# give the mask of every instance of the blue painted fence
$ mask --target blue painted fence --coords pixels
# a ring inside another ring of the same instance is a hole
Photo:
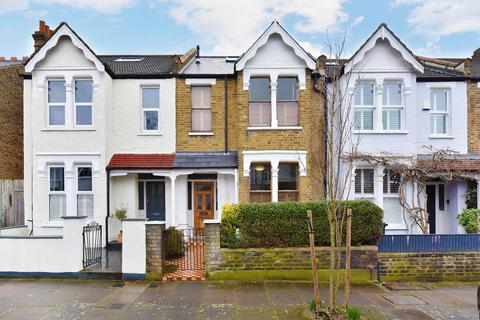
[[[379,252],[457,252],[480,251],[480,234],[433,234],[431,235],[382,235],[378,248]]]

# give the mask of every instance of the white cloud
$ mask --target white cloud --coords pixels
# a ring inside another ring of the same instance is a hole
[[[123,9],[127,7],[133,6],[138,0],[30,0],[0,0],[0,13],[11,11],[15,11],[28,9],[31,2],[34,2],[40,4],[59,4],[72,7],[84,9],[92,9],[101,13],[108,14],[116,13]]]
[[[1,0],[0,3],[0,14],[5,12],[21,10],[26,9],[28,6],[28,0]]]
[[[355,18],[353,22],[351,23],[351,27],[354,27],[358,25],[364,21],[365,17],[364,16],[360,16],[356,18]]]
[[[245,51],[267,27],[272,20],[276,19],[280,20],[288,16],[300,19],[294,26],[296,31],[309,34],[331,30],[335,31],[339,29],[342,23],[348,20],[348,16],[342,9],[342,5],[347,0],[265,0],[261,1],[257,0],[231,1],[219,0],[163,0],[170,5],[169,12],[176,22],[186,26],[199,37],[200,41],[211,47],[214,54],[238,54]]]
[[[313,55],[314,58],[316,58],[322,54],[323,52],[324,54],[323,48],[320,44],[307,41],[300,41],[299,44],[308,52]]]
[[[400,6],[405,5],[414,6],[406,22],[414,28],[414,33],[426,35],[432,41],[438,41],[440,37],[465,32],[480,32],[480,6],[478,0],[461,0],[449,1],[427,0],[395,0],[392,6]]]

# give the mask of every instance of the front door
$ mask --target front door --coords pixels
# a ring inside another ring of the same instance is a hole
[[[165,221],[165,185],[163,181],[146,181],[146,216],[148,220]]]
[[[427,199],[427,209],[428,215],[429,229],[429,233],[431,234],[435,234],[436,232],[436,185],[427,185],[426,187]]]
[[[214,187],[214,181],[194,181],[194,228],[196,229],[204,227],[204,219],[214,219],[214,215],[215,201],[214,196],[215,192]]]

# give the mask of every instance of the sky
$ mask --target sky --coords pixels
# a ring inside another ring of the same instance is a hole
[[[224,0],[0,0],[0,57],[23,56],[33,53],[33,40],[31,35],[38,27],[38,20],[44,20],[53,29],[65,20],[97,54],[182,54],[199,43],[202,55],[240,55],[255,41],[274,19],[278,20],[303,47],[315,56],[328,53],[328,46],[345,39],[345,56],[351,55],[383,21],[416,54],[434,57],[468,57],[480,46],[480,0],[262,0],[244,0],[240,1]]]

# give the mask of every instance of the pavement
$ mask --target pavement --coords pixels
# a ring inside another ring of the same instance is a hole
[[[311,315],[307,308],[312,296],[312,284],[295,282],[270,282],[258,283],[194,281],[190,282],[125,282],[90,280],[0,280],[0,319],[143,319],[310,319]],[[353,287],[351,304],[361,308],[366,319],[441,319],[478,319],[478,313],[476,309],[476,285],[395,284],[386,286],[373,284]],[[320,290],[323,299],[327,298],[327,289],[325,283]]]

